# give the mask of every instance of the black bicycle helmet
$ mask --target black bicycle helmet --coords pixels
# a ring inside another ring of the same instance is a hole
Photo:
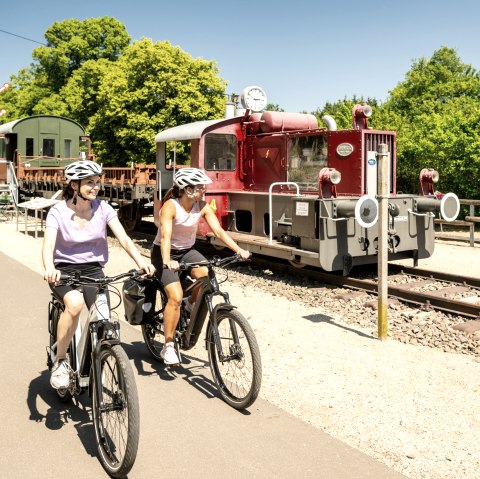
[[[79,181],[89,177],[103,174],[103,169],[101,165],[92,161],[88,160],[82,160],[69,164],[65,169],[65,176],[67,180],[67,183],[77,180]]]
[[[181,190],[182,189],[189,186],[204,185],[212,183],[212,180],[205,174],[203,170],[198,169],[189,167],[190,168],[182,168],[177,170],[175,174],[174,180],[174,184],[178,186]]]

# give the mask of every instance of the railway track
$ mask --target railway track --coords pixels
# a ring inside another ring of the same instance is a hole
[[[446,313],[480,321],[480,279],[404,266],[389,263],[388,296],[413,305],[425,311],[438,310]],[[331,273],[307,267],[302,269],[296,268],[287,263],[275,262],[271,258],[255,256],[252,264],[254,268],[267,269],[292,277],[300,277],[308,280],[369,293],[376,294],[378,285],[376,272],[373,267],[354,270],[352,275],[345,277],[338,273]],[[148,228],[143,231],[135,232],[133,237],[145,255],[149,256],[149,250],[154,239],[152,232]],[[207,256],[229,254],[229,250],[218,250],[206,244],[200,247]]]

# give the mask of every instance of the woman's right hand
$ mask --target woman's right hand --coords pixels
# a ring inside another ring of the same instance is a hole
[[[179,269],[179,265],[178,261],[172,260],[170,260],[164,263],[164,267],[168,268],[170,270],[177,270]]]
[[[46,268],[44,274],[44,280],[48,281],[50,283],[56,283],[61,280],[60,279],[61,275],[61,271],[58,270],[54,268]]]

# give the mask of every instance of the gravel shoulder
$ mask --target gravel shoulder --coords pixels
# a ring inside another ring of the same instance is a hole
[[[305,305],[300,296],[305,292],[299,287],[295,297],[295,286],[232,272],[222,288],[230,293],[232,301],[249,320],[254,330],[262,352],[263,374],[261,396],[268,401],[383,462],[412,479],[429,478],[470,479],[478,476],[480,468],[480,414],[476,406],[480,392],[480,363],[478,356],[444,352],[438,349],[418,345],[404,344],[392,339],[382,342],[375,339],[376,311],[362,311],[363,315],[370,316],[370,323],[364,327],[345,320],[347,306],[328,288],[321,288],[316,293],[322,298],[315,307]],[[446,271],[462,268],[462,273],[477,276],[480,269],[480,248],[439,242],[432,258],[421,261],[420,266]],[[41,240],[16,232],[14,224],[2,223],[0,227],[0,250],[38,272],[42,271],[40,255]],[[131,267],[132,263],[120,247],[111,247],[107,273],[115,273]],[[200,357],[204,352],[200,341],[192,355]],[[289,290],[289,297],[284,297],[284,290]]]

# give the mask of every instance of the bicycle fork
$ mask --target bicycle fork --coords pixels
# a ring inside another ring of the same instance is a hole
[[[236,358],[236,353],[232,355],[229,351],[226,356],[224,353],[216,319],[219,312],[223,310],[230,311],[237,308],[229,303],[228,295],[225,293],[220,293],[225,298],[227,302],[218,304],[213,307],[212,298],[213,294],[209,294],[206,299],[209,308],[210,326],[214,342],[218,353],[218,357],[221,362],[226,362]],[[239,339],[237,330],[233,320],[229,319],[230,328],[234,340],[234,344],[239,344]]]
[[[93,392],[90,394],[95,394],[97,404],[100,413],[116,410],[122,410],[125,406],[123,399],[116,397],[112,397],[110,402],[107,405],[104,400],[104,391],[102,379],[102,367],[100,355],[102,348],[107,347],[111,347],[117,344],[120,344],[119,333],[120,326],[119,323],[101,320],[99,321],[91,322],[89,327],[92,341],[92,356]],[[103,422],[99,420],[100,436],[104,438]],[[100,325],[103,329],[102,338],[98,338]]]

